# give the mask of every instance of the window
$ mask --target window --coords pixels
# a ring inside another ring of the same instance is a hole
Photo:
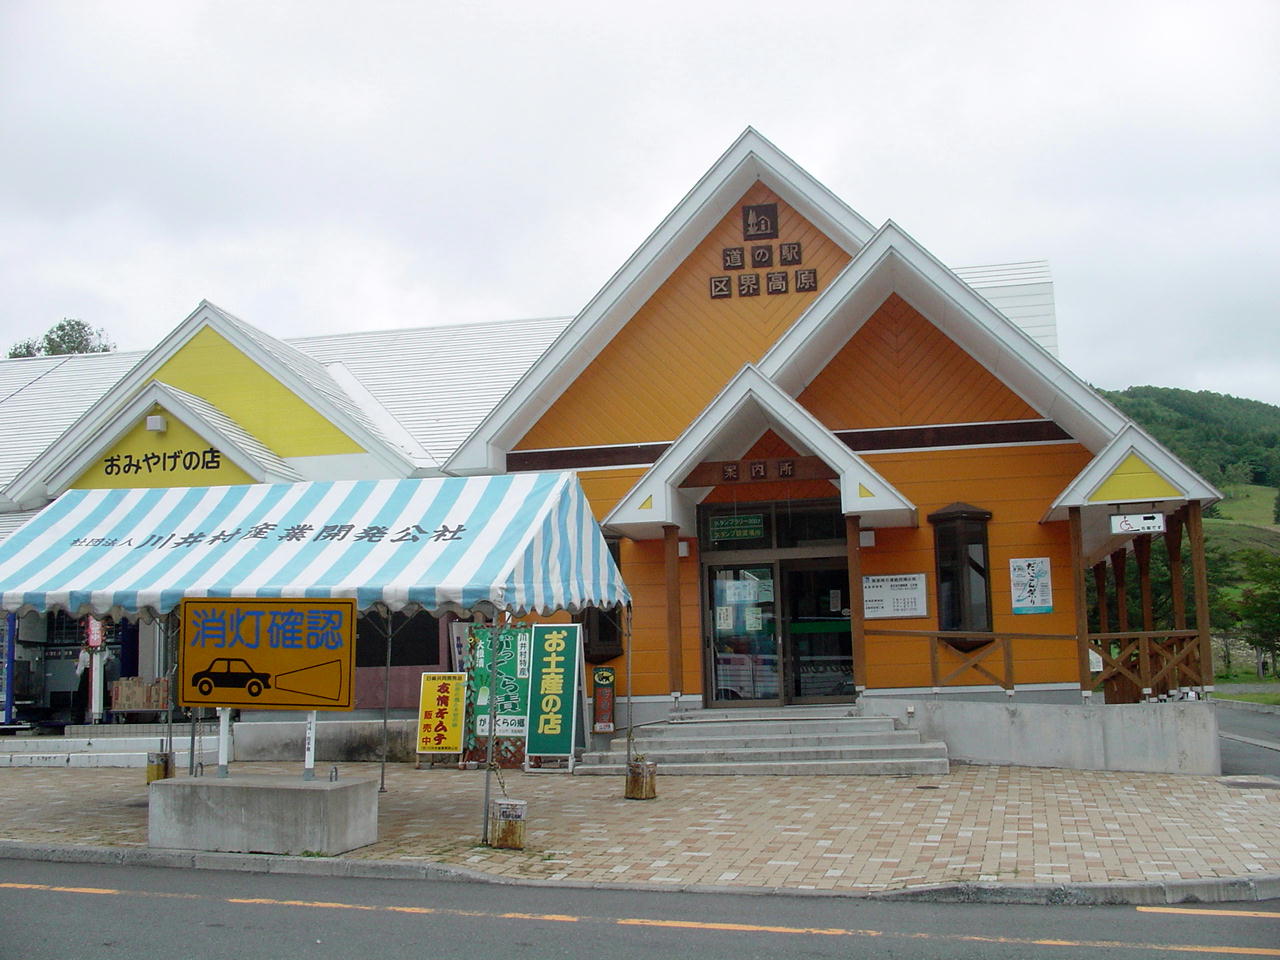
[[[437,618],[420,610],[411,616],[399,612],[392,614],[391,666],[439,666],[440,654],[439,628]],[[356,667],[385,667],[387,659],[386,619],[381,613],[371,610],[361,616],[357,622],[356,651]]]
[[[939,628],[943,630],[988,632],[992,630],[987,524],[993,516],[990,512],[965,503],[954,503],[928,516],[928,520],[934,527],[936,560]],[[971,649],[988,641],[978,640],[953,640],[952,644],[961,649]]]
[[[619,608],[592,608],[584,609],[576,618],[575,622],[582,624],[584,658],[588,663],[599,664],[614,659],[623,653],[621,618],[623,614]],[[615,539],[608,539],[607,546],[615,564],[621,571],[620,542]]]

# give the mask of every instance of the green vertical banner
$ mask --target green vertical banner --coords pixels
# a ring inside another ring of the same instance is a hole
[[[469,692],[470,722],[473,736],[487,737],[489,722],[489,696],[495,696],[495,723],[497,737],[524,737],[529,708],[530,696],[530,634],[527,625],[499,629],[495,637],[493,627],[470,627],[469,656],[470,689],[474,690],[474,699]],[[489,656],[491,648],[497,665],[491,676]]]
[[[579,669],[581,649],[580,625],[574,624],[534,625],[532,669],[526,756],[572,756],[574,748],[574,733],[577,722]]]

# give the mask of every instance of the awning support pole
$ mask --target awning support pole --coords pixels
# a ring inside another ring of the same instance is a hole
[[[384,676],[383,733],[383,739],[380,766],[380,782],[379,793],[387,792],[385,782],[386,765],[389,749],[389,684],[392,649],[392,616],[388,607],[381,610],[385,619],[385,638],[386,642]]]
[[[224,707],[217,708],[219,720],[218,763],[217,777],[222,778],[229,777],[230,727],[231,709]]]
[[[504,611],[496,617],[489,631],[489,640],[486,658],[488,681],[488,734],[486,742],[486,752],[483,808],[482,843],[487,845],[489,841],[489,810],[496,735],[496,682],[497,672],[496,649],[499,630],[509,622],[509,614]]]

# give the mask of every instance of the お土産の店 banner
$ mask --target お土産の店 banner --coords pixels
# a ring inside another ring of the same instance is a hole
[[[572,756],[577,718],[579,666],[581,655],[580,624],[559,624],[554,625],[534,625],[533,631],[532,684],[529,703],[529,716],[526,754],[532,756]]]

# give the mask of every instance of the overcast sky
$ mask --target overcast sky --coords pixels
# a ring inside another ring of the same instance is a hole
[[[1280,402],[1280,2],[801,2],[485,3],[75,2],[0,0],[0,349],[72,316],[104,328],[122,349],[150,349],[205,297],[276,336],[577,313],[748,124],[756,128],[876,226],[891,218],[950,266],[1048,258],[1054,276],[1062,359],[1086,380],[1108,389],[1149,382]]]

